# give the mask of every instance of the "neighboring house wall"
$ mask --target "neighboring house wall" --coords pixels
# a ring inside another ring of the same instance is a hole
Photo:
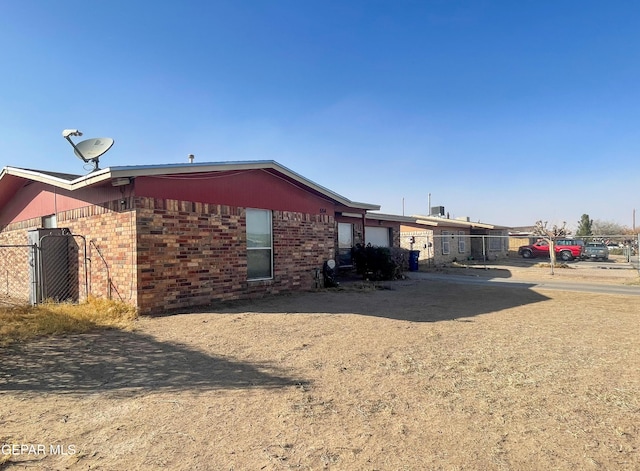
[[[434,242],[433,246],[434,262],[435,266],[468,259],[471,255],[471,241],[468,230],[455,228],[434,229]]]
[[[471,239],[467,229],[449,227],[445,228],[434,227],[429,229],[420,226],[402,225],[400,244],[402,248],[420,251],[419,261],[426,263],[427,266],[438,266],[454,262],[468,259],[471,255]],[[414,240],[413,244],[410,240]]]
[[[401,225],[401,236],[400,243],[401,247],[412,250],[420,250],[419,260],[425,262],[429,265],[440,266],[456,261],[471,260],[483,260],[483,254],[491,260],[507,257],[509,253],[507,231],[500,229],[470,229],[466,227],[455,226],[443,227],[434,227],[427,229],[419,224],[413,225]],[[412,245],[410,241],[413,237],[415,241]]]
[[[493,261],[503,258],[508,257],[510,252],[509,243],[508,230],[494,229],[490,230],[484,229],[473,231],[472,240],[472,256],[478,260],[483,260],[483,253],[487,260]]]
[[[409,250],[416,250],[420,252],[419,257],[419,262],[424,262],[428,265],[433,263],[434,257],[433,249],[434,250],[433,241],[434,243],[433,231],[415,227],[402,225],[400,226],[399,245],[402,248]]]
[[[518,251],[521,246],[529,245],[536,242],[537,238],[536,237],[522,236],[510,236],[508,240],[508,245],[509,255],[513,255],[518,256]]]

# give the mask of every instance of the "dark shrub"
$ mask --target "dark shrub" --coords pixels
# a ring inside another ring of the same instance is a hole
[[[408,259],[406,250],[397,248],[375,247],[368,244],[367,246],[357,245],[353,250],[353,258],[357,273],[363,276],[363,278],[373,280],[390,280],[398,278],[402,275]]]

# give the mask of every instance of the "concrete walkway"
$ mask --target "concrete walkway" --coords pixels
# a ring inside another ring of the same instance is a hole
[[[500,278],[491,276],[491,270],[479,270],[475,269],[470,275],[461,275],[446,273],[412,272],[407,273],[408,278],[419,280],[431,280],[451,283],[464,284],[491,285],[500,285],[520,288],[569,291],[597,293],[604,294],[618,294],[636,296],[640,296],[640,285],[625,285],[586,283],[579,281],[552,281],[546,280],[542,281],[524,280],[520,280],[513,278]]]

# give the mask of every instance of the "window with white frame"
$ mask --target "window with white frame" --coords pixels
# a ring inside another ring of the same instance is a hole
[[[464,231],[459,231],[458,234],[458,252],[462,254],[466,252],[466,235]]]
[[[450,254],[450,244],[449,235],[450,235],[448,231],[442,231],[442,255],[446,255]]]
[[[273,259],[272,216],[271,211],[256,209],[246,209],[247,258],[247,271],[249,280],[269,279],[273,277]]]

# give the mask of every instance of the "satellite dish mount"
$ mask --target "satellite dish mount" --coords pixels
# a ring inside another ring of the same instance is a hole
[[[70,136],[82,136],[82,132],[76,129],[64,129],[62,135],[72,146],[77,157],[87,163],[92,163],[93,167],[91,171],[99,170],[99,158],[111,148],[114,143],[114,140],[110,138],[94,138],[82,141],[76,144],[71,140]]]

